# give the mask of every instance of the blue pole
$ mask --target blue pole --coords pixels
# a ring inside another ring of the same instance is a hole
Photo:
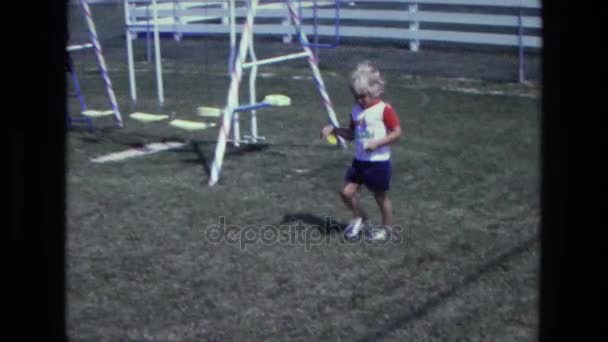
[[[87,110],[87,107],[79,85],[78,79],[76,73],[73,68],[73,65],[70,57],[68,61],[69,66],[69,70],[73,83],[73,85],[80,103],[81,111],[82,112]],[[67,114],[67,121],[68,129],[72,128],[74,122],[85,122],[90,132],[93,132],[93,127],[92,120],[88,117],[73,118],[70,114]]]
[[[315,57],[318,58],[318,48],[333,48],[337,47],[340,43],[340,36],[339,32],[340,20],[340,0],[335,0],[336,7],[335,8],[334,35],[334,43],[318,43],[318,29],[317,31],[318,21],[317,15],[318,5],[317,0],[314,0],[313,11],[313,25],[314,43],[301,43],[305,46],[310,47],[315,47]],[[301,21],[301,26],[304,26],[303,19],[302,7],[300,3],[299,10],[299,16],[302,20]]]
[[[77,77],[74,71],[71,72],[71,75],[76,94],[79,100],[81,109],[82,111],[86,111],[87,107],[83,97],[81,91]]]
[[[269,104],[264,102],[260,102],[260,103],[248,105],[245,105],[237,107],[232,111],[236,112],[239,112],[251,110],[268,107],[272,105]]]

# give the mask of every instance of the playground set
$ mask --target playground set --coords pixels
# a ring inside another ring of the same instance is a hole
[[[205,1],[201,2],[124,0],[124,4],[130,90],[132,103],[136,106],[137,96],[133,50],[132,44],[138,37],[138,29],[145,28],[147,38],[152,28],[154,47],[154,61],[156,74],[158,103],[162,110],[165,101],[164,96],[159,24],[178,24],[185,20],[207,20],[227,17],[230,27],[230,51],[228,64],[230,80],[225,106],[221,108],[202,106],[195,109],[198,116],[205,118],[213,117],[220,118],[219,130],[214,157],[210,170],[208,185],[213,187],[218,181],[220,176],[227,143],[231,142],[236,148],[242,144],[255,144],[266,139],[258,134],[258,125],[256,111],[270,106],[288,106],[292,102],[288,96],[281,94],[269,94],[259,100],[256,93],[256,82],[258,67],[302,58],[306,59],[310,68],[316,88],[320,95],[330,123],[339,128],[339,124],[318,65],[318,59],[313,49],[336,47],[339,37],[336,31],[336,41],[329,44],[319,42],[317,34],[312,44],[303,30],[302,8],[306,6],[316,8],[321,5],[315,0],[306,2],[290,0],[267,2],[261,5],[259,0],[250,0],[238,8],[235,0],[224,2]],[[257,60],[254,44],[254,24],[257,10],[269,8],[276,10],[280,8],[284,9],[291,27],[286,33],[296,35],[301,50],[295,53]],[[80,4],[86,19],[91,43],[67,47],[68,54],[86,48],[95,48],[95,52],[112,110],[91,110],[87,108],[74,69],[69,67],[76,93],[80,101],[83,121],[93,130],[92,118],[114,114],[117,127],[123,127],[124,123],[119,110],[95,28],[90,9],[86,0],[80,0]],[[128,114],[131,119],[147,123],[167,120],[171,126],[191,132],[198,131],[218,126],[213,122],[206,122],[178,119],[175,114],[156,114],[140,112]],[[212,7],[219,11],[212,15],[192,17],[164,16],[169,10],[177,14],[180,8],[193,6]],[[241,104],[239,97],[239,89],[245,70],[249,70],[249,100],[247,104]],[[241,135],[239,112],[250,112],[250,134]],[[242,25],[239,46],[236,45],[237,38],[236,11],[246,10],[246,18]],[[134,19],[134,13],[141,11],[151,12],[151,18],[143,22]],[[173,39],[180,40],[184,37],[177,28]],[[339,1],[335,1],[336,17],[339,18]],[[68,115],[68,123],[76,122],[77,118]],[[345,148],[345,143],[341,138],[338,145]],[[165,148],[174,148],[182,144],[176,144]],[[336,30],[340,22],[336,19]],[[228,138],[232,128],[232,139]]]

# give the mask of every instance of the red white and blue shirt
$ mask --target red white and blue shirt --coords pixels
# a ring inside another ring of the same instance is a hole
[[[391,105],[380,100],[365,109],[357,104],[352,108],[351,115],[351,128],[354,132],[355,152],[355,159],[362,161],[385,161],[390,159],[390,147],[386,145],[369,152],[365,150],[365,146],[369,141],[385,137],[389,132],[400,125],[398,116]]]

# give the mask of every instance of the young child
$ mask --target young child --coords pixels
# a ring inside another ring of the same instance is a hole
[[[392,106],[381,99],[384,89],[385,82],[378,70],[368,61],[360,62],[351,75],[350,89],[356,102],[352,109],[349,128],[337,128],[331,125],[323,127],[322,136],[326,138],[331,135],[336,135],[348,140],[354,140],[355,150],[355,156],[351,166],[347,171],[345,177],[345,184],[340,194],[344,203],[352,212],[353,218],[345,231],[345,238],[350,239],[358,238],[364,224],[368,218],[359,206],[358,192],[363,184],[373,193],[382,215],[382,225],[384,229],[378,229],[366,232],[366,238],[373,240],[385,240],[389,238],[392,224],[392,205],[388,195],[391,173],[391,153],[389,145],[397,141],[401,134],[401,129],[398,116]]]

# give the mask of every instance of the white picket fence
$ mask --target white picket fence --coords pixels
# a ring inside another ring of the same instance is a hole
[[[341,0],[300,0],[302,16],[305,20],[304,32],[315,37],[311,41],[334,44],[345,38],[361,38],[369,40],[398,42],[407,43],[412,51],[417,51],[427,42],[442,42],[452,44],[513,47],[519,52],[519,81],[524,81],[525,49],[539,51],[542,47],[541,0]],[[156,12],[152,6],[152,0],[122,0],[125,8],[125,29],[132,38],[144,32],[150,33],[156,23],[159,33],[172,33],[178,40],[184,35],[228,35],[230,31],[228,23],[228,0],[156,0]],[[261,0],[256,15],[255,34],[276,36],[288,42],[294,33],[288,25],[289,16],[282,0]],[[235,14],[238,20],[245,18],[247,1],[237,0]]]
[[[505,46],[520,46],[534,48],[542,48],[542,37],[538,33],[542,27],[542,21],[540,15],[540,0],[371,0],[341,1],[339,11],[335,10],[335,0],[317,0],[318,8],[314,11],[310,6],[314,0],[302,0],[302,4],[309,5],[302,12],[304,18],[312,18],[315,12],[319,24],[315,30],[318,35],[327,39],[335,35],[336,31],[334,24],[337,13],[340,19],[339,36],[379,40],[408,41],[413,50],[426,41]],[[167,0],[158,0],[158,26],[160,33],[197,34],[226,34],[230,31],[226,20],[216,21],[227,16],[226,0],[189,1]],[[263,23],[255,25],[255,34],[286,36],[285,21],[286,11],[279,1],[262,1],[256,17],[264,19]],[[125,24],[133,32],[147,32],[153,23],[151,4],[151,0],[123,0],[128,2],[128,17]],[[236,17],[244,18],[246,11],[246,1],[237,1]],[[313,24],[305,25],[305,33],[314,34]],[[449,29],[426,28],[427,26],[442,24]],[[501,28],[514,32],[493,32]]]

